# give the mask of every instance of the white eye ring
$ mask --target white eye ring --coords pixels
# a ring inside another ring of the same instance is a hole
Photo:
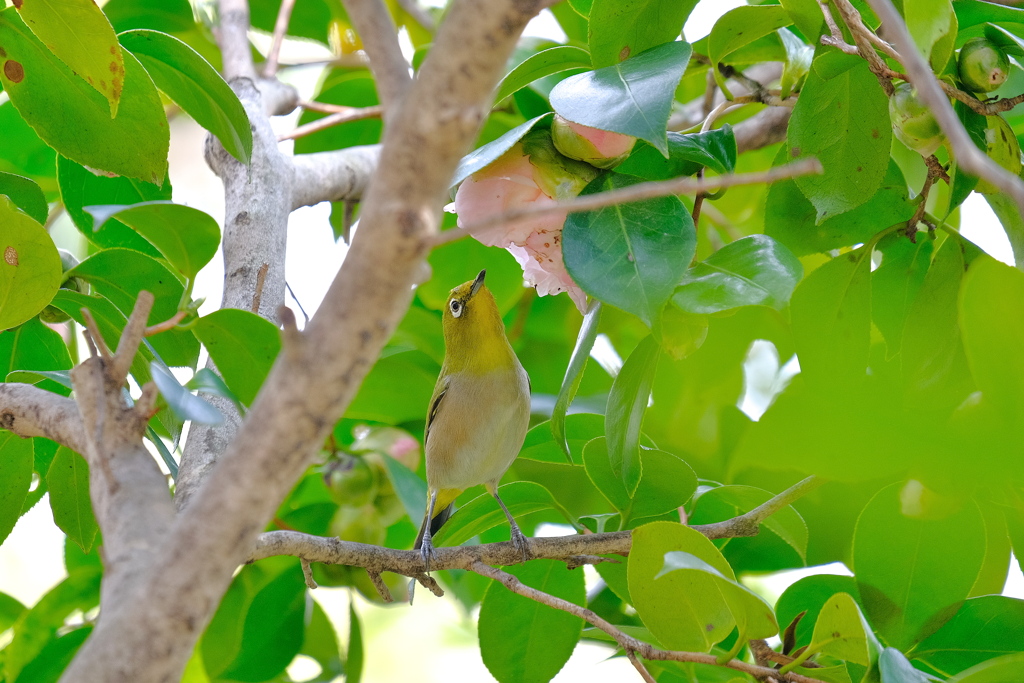
[[[450,308],[452,315],[456,318],[460,317],[464,309],[462,303],[458,300],[453,299],[450,303]]]

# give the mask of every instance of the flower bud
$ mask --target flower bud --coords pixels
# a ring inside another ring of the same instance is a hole
[[[1005,82],[1009,73],[1009,61],[1006,53],[996,44],[984,37],[978,37],[970,40],[961,48],[958,58],[958,70],[961,82],[970,90],[977,93],[986,93],[995,90]]]
[[[931,111],[920,98],[910,83],[900,83],[889,101],[889,111],[894,134],[903,143],[926,157],[934,153],[945,141],[945,137]]]
[[[564,155],[572,159],[583,161],[598,168],[607,169],[614,167],[626,158],[631,152],[636,141],[635,137],[591,127],[573,122],[556,115],[551,128],[551,136],[555,147]]]

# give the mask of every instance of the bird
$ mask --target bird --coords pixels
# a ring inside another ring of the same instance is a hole
[[[510,524],[511,542],[527,560],[530,556],[529,543],[498,493],[498,483],[519,453],[529,426],[531,385],[528,375],[509,343],[494,297],[484,284],[486,270],[481,270],[474,280],[462,284],[451,290],[442,313],[445,356],[429,405],[424,436],[424,447],[428,497],[425,515],[413,549],[420,551],[427,572],[434,554],[432,538],[451,515],[456,497],[468,488],[482,484],[503,510]]]

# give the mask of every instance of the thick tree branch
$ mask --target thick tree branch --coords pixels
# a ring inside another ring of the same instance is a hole
[[[14,383],[0,383],[0,427],[22,437],[45,437],[80,453],[85,451],[86,438],[76,401],[28,384]]]
[[[346,148],[342,150],[299,155],[293,158],[294,173],[292,199],[292,209],[314,205],[323,201],[357,201],[362,198],[369,180],[377,165],[380,152],[379,145]]]
[[[626,634],[612,624],[588,609],[525,585],[516,576],[476,561],[468,569],[473,572],[497,581],[512,592],[540,603],[576,616],[605,632],[628,654],[635,654],[648,660],[688,662],[722,666],[742,672],[763,680],[769,677],[794,683],[824,683],[817,679],[793,673],[782,674],[775,669],[751,664],[736,659],[720,662],[714,654],[662,650]],[[645,679],[649,677],[642,665],[631,657],[631,661]]]
[[[1024,215],[1024,181],[1004,169],[975,145],[964,128],[930,68],[918,51],[904,22],[889,0],[867,0],[869,4],[883,23],[888,36],[892,37],[896,48],[903,57],[902,62],[907,71],[908,80],[912,83],[922,99],[929,107],[947,138],[958,163],[962,169],[987,181],[1012,198]],[[1015,254],[1018,267],[1024,267],[1024,254]]]
[[[355,393],[362,380],[406,310],[430,244],[454,169],[477,135],[489,109],[491,93],[523,27],[539,8],[539,3],[516,0],[455,0],[415,83],[402,98],[389,119],[378,168],[363,202],[362,226],[335,281],[306,330],[284,348],[242,426],[168,534],[160,538],[163,548],[144,568],[129,597],[137,609],[105,614],[63,677],[65,681],[105,680],[113,683],[177,680],[198,638],[231,580],[234,569],[248,557],[258,534],[308,463]],[[227,230],[239,221],[241,206],[227,209]],[[291,206],[290,195],[270,210],[272,220]],[[252,184],[260,172],[254,159]],[[263,228],[274,231],[278,224],[271,222]]]
[[[410,66],[403,55],[397,39],[397,31],[388,9],[382,0],[345,0],[344,5],[351,21],[362,42],[370,61],[370,69],[373,75],[378,97],[385,111],[393,110],[411,83]]]

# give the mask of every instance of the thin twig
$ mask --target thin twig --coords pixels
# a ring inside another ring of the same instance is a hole
[[[118,343],[117,350],[111,362],[108,372],[117,384],[122,384],[126,379],[132,362],[140,345],[145,332],[147,320],[155,299],[154,294],[144,290],[139,293],[132,312],[127,321]]]
[[[172,329],[188,315],[188,311],[178,311],[172,318],[152,326],[147,327],[144,331],[144,336],[147,337],[153,336],[159,333]]]
[[[313,577],[310,562],[304,558],[299,558],[306,585],[311,590],[318,588],[318,585]]]
[[[822,173],[822,166],[816,158],[809,157],[801,160],[760,172],[721,175],[713,178],[696,179],[687,177],[641,183],[624,188],[552,203],[540,206],[535,205],[516,209],[491,216],[464,227],[465,232],[471,233],[529,217],[566,212],[577,212],[590,211],[619,204],[672,195],[705,193],[728,187],[768,183],[799,176]],[[437,247],[464,236],[452,229],[436,235],[433,246]]]
[[[338,111],[304,125],[300,126],[289,132],[278,136],[278,142],[303,137],[337,125],[372,118],[380,118],[383,112],[383,107],[377,105],[363,108],[346,107],[343,111]]]
[[[763,520],[787,506],[807,493],[821,486],[826,481],[813,475],[804,479],[745,514],[721,522],[703,525],[694,525],[693,528],[711,539],[757,535],[760,524]]]
[[[634,651],[630,650],[626,650],[626,656],[630,662],[637,670],[646,683],[657,683],[656,679],[652,676],[643,663],[639,659]]]
[[[1015,201],[1020,212],[1024,215],[1024,181],[1004,169],[976,146],[964,128],[927,63],[917,50],[904,22],[889,0],[867,0],[869,4],[886,27],[887,35],[891,36],[899,53],[903,56],[903,65],[907,70],[909,79],[924,102],[932,112],[949,143],[960,167],[971,174],[988,181]]]
[[[86,308],[82,308],[81,312],[86,330],[86,340],[90,348],[91,355],[94,357],[98,355],[107,360],[112,359],[112,353],[100,333],[95,319],[90,311]]]
[[[282,0],[276,20],[273,33],[273,40],[266,60],[263,67],[263,77],[270,78],[275,75],[278,67],[280,50],[287,30],[296,0]]]
[[[722,666],[746,673],[760,679],[772,676],[794,683],[823,683],[816,679],[792,673],[783,675],[774,669],[755,665],[735,659],[721,663],[714,654],[661,650],[624,633],[612,624],[588,609],[538,590],[524,584],[516,577],[508,573],[476,561],[467,568],[473,572],[497,581],[514,593],[561,611],[577,616],[611,636],[624,651],[637,654],[649,660],[691,662]]]

